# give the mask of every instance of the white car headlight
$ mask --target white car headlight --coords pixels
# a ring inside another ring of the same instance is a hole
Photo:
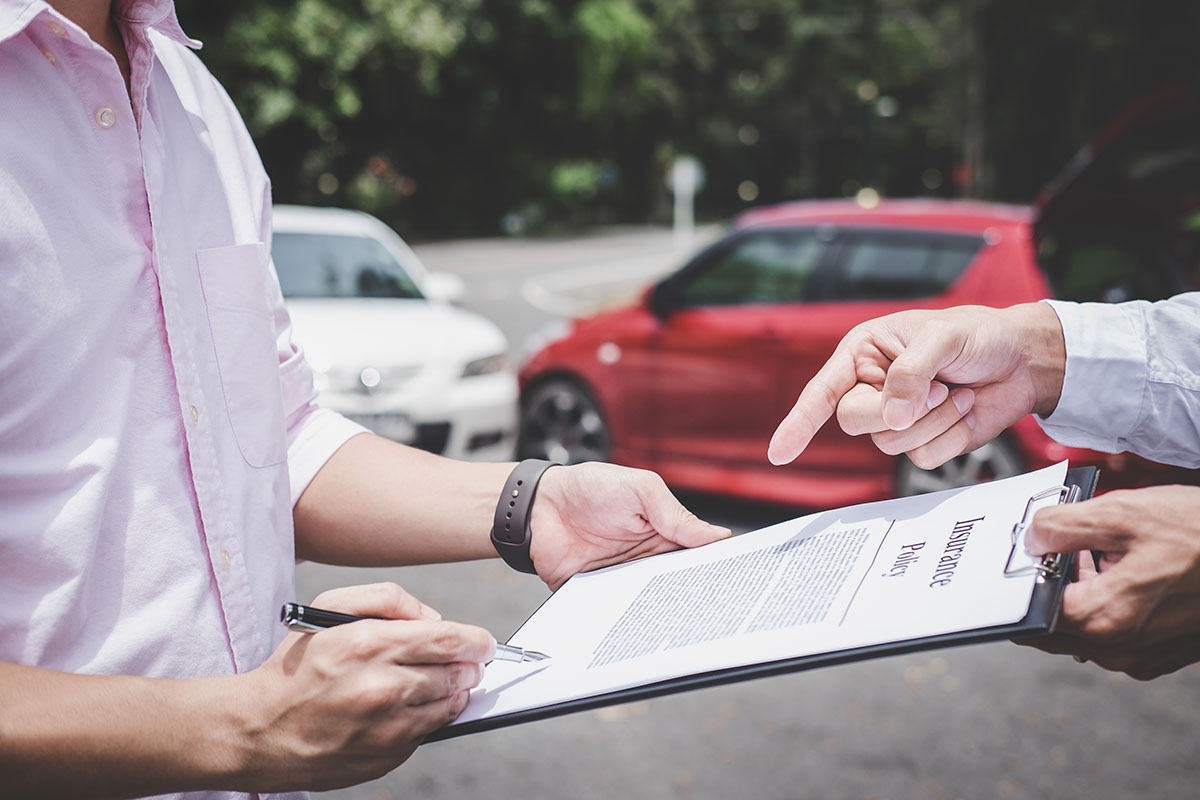
[[[501,372],[508,368],[508,357],[504,354],[498,354],[472,360],[466,364],[462,372],[461,377],[465,378]]]
[[[332,368],[325,372],[315,372],[314,377],[318,390],[328,389],[337,393],[358,393],[372,395],[396,391],[405,385],[420,372],[420,365],[385,366],[379,367],[368,365],[364,367],[340,365]]]

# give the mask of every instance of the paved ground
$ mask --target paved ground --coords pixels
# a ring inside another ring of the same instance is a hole
[[[379,781],[322,796],[342,800],[509,798],[776,798],[784,800],[803,798],[1200,798],[1199,668],[1145,684],[1015,645],[1000,643],[864,662],[678,695],[539,722],[423,746],[406,765]],[[518,351],[519,342],[560,311],[635,295],[645,279],[679,262],[667,230],[624,230],[577,240],[534,241],[506,240],[428,245],[417,250],[430,267],[460,273],[468,282],[467,305],[489,314],[505,328]],[[297,597],[304,602],[327,587],[379,580],[396,580],[449,617],[484,625],[504,639],[548,594],[537,580],[487,562],[389,570],[357,570],[301,565]],[[745,532],[799,512],[688,494],[684,501],[701,516]],[[590,276],[600,288],[593,296],[585,290]]]

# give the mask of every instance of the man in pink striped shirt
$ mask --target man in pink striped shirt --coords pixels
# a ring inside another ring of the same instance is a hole
[[[279,605],[292,597],[295,558],[350,565],[399,565],[495,556],[489,535],[494,507],[513,465],[454,462],[381,439],[316,405],[311,371],[295,346],[270,257],[270,186],[253,145],[228,97],[196,58],[168,0],[0,0],[0,623],[0,770],[5,795],[131,796],[209,790],[214,797],[336,787],[380,776],[407,758],[424,734],[457,716],[496,644],[486,630],[447,621],[396,586],[356,587],[325,594],[317,604],[378,619],[286,639],[278,620]],[[551,587],[580,570],[729,535],[685,512],[655,475],[603,464],[548,469],[531,512],[533,565]]]

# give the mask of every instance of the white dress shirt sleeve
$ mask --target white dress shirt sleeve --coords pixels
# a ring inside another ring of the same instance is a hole
[[[1063,444],[1113,453],[1128,451],[1152,460],[1187,467],[1200,467],[1200,291],[1157,302],[1137,301],[1115,304],[1046,301],[1057,313],[1063,328],[1067,357],[1063,391],[1054,413],[1037,420],[1046,433]]]

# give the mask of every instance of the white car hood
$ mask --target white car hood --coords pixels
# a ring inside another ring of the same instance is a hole
[[[339,298],[335,299],[288,299],[286,305],[293,322],[293,341],[303,348],[313,368],[325,369],[333,365],[351,367],[419,364],[428,362],[463,363],[477,358],[506,353],[507,341],[497,326],[483,317],[448,304],[424,300]]]

